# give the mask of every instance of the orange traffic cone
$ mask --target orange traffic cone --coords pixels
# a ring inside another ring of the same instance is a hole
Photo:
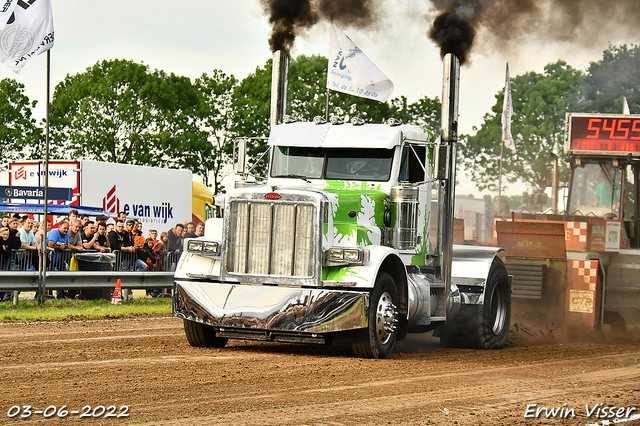
[[[121,280],[119,279],[118,278],[117,283],[113,294],[111,303],[114,304],[121,304],[122,299]]]

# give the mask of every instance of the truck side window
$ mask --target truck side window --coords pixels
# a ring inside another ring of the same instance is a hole
[[[401,182],[416,183],[426,180],[425,174],[420,163],[421,161],[424,166],[426,158],[426,148],[422,146],[415,146],[414,144],[413,148],[420,158],[419,160],[408,145],[403,148],[401,166],[398,180]]]

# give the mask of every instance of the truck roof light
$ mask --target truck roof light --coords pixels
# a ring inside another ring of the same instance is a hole
[[[351,124],[355,126],[362,125],[364,124],[364,120],[361,118],[356,116],[351,118]]]
[[[337,116],[332,116],[330,119],[331,124],[334,125],[339,125],[344,124],[344,120]]]
[[[387,124],[390,126],[397,126],[402,124],[402,120],[397,118],[392,118],[394,117],[387,119]]]
[[[285,115],[283,118],[283,123],[286,124],[294,123],[297,121],[294,117],[289,115]]]
[[[325,118],[321,116],[315,116],[313,120],[314,124],[318,125],[322,124],[326,124],[327,122]]]

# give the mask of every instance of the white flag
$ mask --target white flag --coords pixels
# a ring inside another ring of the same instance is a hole
[[[628,104],[626,96],[624,96],[623,99],[623,114],[629,115],[630,114],[630,110]]]
[[[0,0],[0,30],[2,30],[7,22],[10,18],[18,1],[19,0]]]
[[[365,54],[346,35],[336,24],[332,22],[331,31],[329,61],[327,83],[327,89],[384,102],[391,96],[394,88],[393,84]]]
[[[510,81],[508,64],[507,63],[506,72],[506,79],[504,95],[504,101],[502,115],[502,141],[505,145],[508,148],[515,152],[516,148],[511,132],[511,120],[513,113],[513,107],[511,93]]]
[[[54,34],[53,21],[50,0],[18,0],[13,12],[0,33],[0,61],[17,73],[19,72],[30,58],[38,55],[52,48],[54,43]]]

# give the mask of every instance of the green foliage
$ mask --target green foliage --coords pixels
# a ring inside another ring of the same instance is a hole
[[[511,84],[514,113],[512,120],[512,133],[517,149],[515,153],[508,149],[504,148],[503,174],[507,182],[524,182],[535,188],[544,183],[546,167],[551,161],[550,153],[554,153],[562,157],[564,142],[564,132],[565,114],[571,111],[576,96],[577,88],[584,78],[583,73],[561,61],[545,66],[544,75],[532,72],[512,78]],[[495,96],[497,100],[490,113],[485,115],[485,121],[476,134],[461,142],[461,156],[466,169],[479,189],[497,190],[498,186],[502,127],[501,118],[504,96],[503,91]],[[561,162],[561,168],[567,166]]]
[[[0,81],[0,141],[2,141],[2,161],[0,165],[0,170],[5,170],[9,161],[36,158],[42,155],[44,148],[44,141],[43,130],[37,126],[36,121],[32,116],[32,110],[36,105],[36,101],[30,102],[24,91],[24,85],[13,79],[6,78]]]
[[[640,113],[640,46],[632,44],[630,49],[627,45],[615,46],[610,45],[608,49],[603,54],[603,58],[599,61],[590,63],[587,75],[579,89],[578,98],[580,102],[576,105],[579,112],[608,113],[622,113],[623,97],[626,96],[631,113]]]
[[[269,133],[272,61],[270,58],[262,68],[258,67],[235,87],[233,92],[232,109],[233,109],[231,131],[235,135],[245,137],[267,137]],[[247,151],[250,158],[250,164],[255,162],[256,158],[267,149],[265,142],[253,140],[248,144]],[[263,161],[255,172],[264,176],[267,164]]]
[[[168,75],[161,71],[149,71],[148,66],[125,60],[110,60],[95,64],[83,73],[68,77],[56,87],[51,107],[51,123],[55,136],[54,141],[65,153],[67,158],[83,158],[111,162],[153,166],[171,166],[177,163],[176,157],[181,151],[183,143],[190,142],[197,134],[196,129],[189,126],[189,118],[199,99],[199,94],[187,77]]]
[[[220,70],[213,70],[211,76],[204,74],[194,82],[194,86],[200,95],[199,102],[192,120],[183,122],[192,123],[195,129],[188,143],[183,144],[182,154],[179,158],[180,166],[190,170],[194,173],[203,177],[205,185],[212,186],[214,195],[224,192],[221,182],[223,178],[223,168],[230,162],[230,158],[233,135],[232,129],[233,123],[233,91],[238,82],[233,75],[227,75]],[[212,182],[209,182],[209,176],[212,176]]]

